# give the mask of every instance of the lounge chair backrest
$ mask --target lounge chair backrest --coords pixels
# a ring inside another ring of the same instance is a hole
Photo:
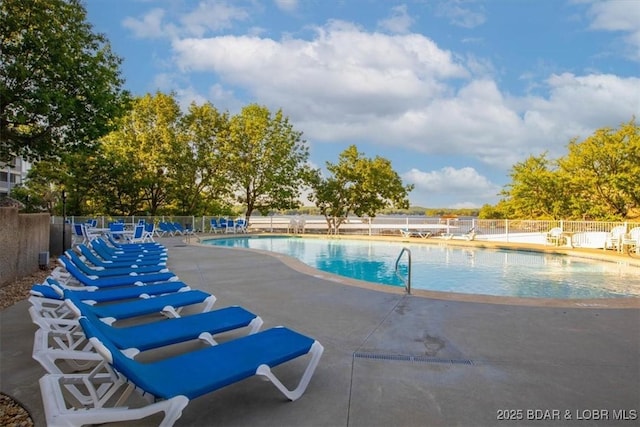
[[[611,237],[616,238],[626,233],[626,226],[624,225],[621,225],[614,227],[610,232]]]
[[[123,231],[124,229],[124,223],[117,222],[113,222],[109,224],[109,227],[110,231]]]
[[[555,228],[550,229],[548,233],[549,236],[552,237],[557,237],[561,235],[563,231],[562,228],[558,227],[553,227]]]
[[[137,240],[135,241],[142,239],[145,229],[144,223],[140,225],[137,225],[134,230],[133,239],[133,240]]]

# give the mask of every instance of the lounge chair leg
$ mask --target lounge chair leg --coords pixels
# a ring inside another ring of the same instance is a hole
[[[177,396],[168,400],[160,401],[138,408],[132,408],[117,406],[103,407],[103,402],[93,401],[81,408],[77,409],[73,407],[69,408],[65,402],[65,398],[62,391],[63,386],[67,391],[76,388],[75,384],[94,384],[86,374],[72,375],[60,375],[46,374],[39,381],[48,426],[77,426],[99,424],[131,420],[138,420],[163,411],[165,416],[159,425],[163,427],[170,427],[181,417],[183,409],[189,404],[189,399],[184,396]],[[132,390],[131,385],[122,383],[118,387],[124,386],[123,396],[128,397]]]
[[[260,365],[255,374],[264,376],[270,380],[289,400],[294,401],[298,399],[305,391],[317,366],[324,349],[322,345],[317,341],[315,341],[310,349],[311,359],[308,364],[297,387],[295,389],[291,390],[285,387],[283,383],[274,375],[269,366],[265,365]]]

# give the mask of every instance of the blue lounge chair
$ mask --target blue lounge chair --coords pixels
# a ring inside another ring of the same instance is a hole
[[[79,320],[86,336],[114,373],[110,391],[97,388],[106,384],[101,378],[100,385],[88,375],[61,375],[47,374],[39,380],[48,425],[68,425],[99,424],[108,422],[140,419],[159,412],[165,412],[160,426],[173,426],[190,400],[255,375],[267,377],[289,400],[296,400],[304,393],[323,353],[323,346],[313,339],[287,328],[281,327],[274,328],[214,346],[146,363],[130,359],[90,320],[84,317]],[[307,354],[311,357],[298,385],[292,390],[287,389],[270,369]],[[152,398],[154,403],[138,408],[128,408],[119,398],[114,406],[106,408],[107,400],[103,396],[114,397],[118,392],[127,397],[130,390],[125,381],[132,383],[137,390]],[[62,383],[67,391],[95,385],[94,401],[78,410],[66,404]]]
[[[99,277],[91,275],[87,275],[80,270],[69,258],[62,257],[58,260],[64,265],[64,269],[68,272],[69,278],[55,270],[51,273],[56,278],[66,284],[65,279],[73,278],[84,286],[94,286],[98,288],[106,288],[120,286],[129,286],[141,283],[149,283],[169,281],[179,281],[178,277],[171,272],[163,273],[153,273],[137,275],[132,275],[108,277]]]
[[[431,236],[431,232],[427,231],[415,230],[411,230],[407,228],[400,230],[402,236],[406,238],[413,237],[427,238]]]
[[[134,251],[127,251],[115,248],[109,245],[103,239],[97,239],[91,242],[91,248],[95,250],[100,256],[106,260],[119,261],[132,260],[137,262],[146,261],[167,261],[167,256],[166,252],[144,252],[140,250]]]
[[[86,263],[86,259],[82,259],[74,250],[67,250],[64,255],[68,258],[83,272],[87,275],[93,275],[99,277],[110,277],[137,274],[162,273],[167,273],[171,271],[164,266],[158,265],[136,266],[122,267],[116,267],[92,266]]]
[[[142,276],[141,281],[150,281],[144,279],[144,276],[151,274],[169,274],[173,275],[173,273],[164,266],[145,266],[137,268],[132,267],[126,268],[110,268],[90,266],[86,263],[74,252],[70,251],[69,253],[65,253],[62,257],[58,258],[58,262],[65,270],[70,262],[81,272],[88,277],[98,278],[132,276]],[[160,279],[164,280],[168,279]]]
[[[113,237],[107,234],[107,239],[110,244],[114,247],[114,250],[128,252],[158,253],[166,253],[166,248],[162,245],[156,242],[149,242],[127,243],[121,243],[113,239]]]
[[[110,302],[152,296],[182,291],[190,290],[191,289],[186,283],[179,281],[154,283],[156,284],[127,286],[98,290],[94,288],[83,287],[74,289],[66,286],[54,279],[50,277],[42,284],[34,284],[29,291],[31,295],[49,299],[63,300],[63,293],[65,289],[71,292],[81,300],[87,302],[97,303]]]
[[[166,266],[166,261],[162,261],[158,259],[154,260],[152,259],[145,261],[140,258],[132,261],[112,259],[108,260],[99,255],[98,253],[93,251],[87,246],[83,244],[80,244],[75,247],[80,253],[83,256],[92,264],[96,266],[108,268],[117,267],[115,268],[131,267],[136,268],[142,266]]]
[[[157,313],[161,313],[168,317],[180,317],[178,312],[181,308],[192,305],[203,304],[201,312],[207,312],[211,310],[216,300],[215,296],[199,290],[190,290],[157,296],[151,298],[139,299],[109,304],[95,305],[88,304],[80,300],[80,298],[71,291],[64,289],[64,299],[74,303],[68,307],[73,310],[77,307],[80,311],[75,313],[76,317],[80,317],[83,311],[89,311],[97,317],[101,318],[103,322],[110,324],[118,320],[133,318]]]
[[[256,333],[260,328],[263,322],[260,317],[239,306],[232,306],[215,310],[143,324],[125,327],[116,327],[108,325],[101,321],[90,312],[82,309],[85,317],[92,320],[95,326],[113,342],[116,347],[126,352],[129,357],[135,357],[139,352],[193,340],[199,339],[211,345],[218,345],[213,336],[226,332],[232,331],[237,329],[249,327],[249,334]]]
[[[167,222],[160,222],[158,225],[160,232],[160,236],[163,237],[167,235],[171,236],[175,236],[175,231],[171,225]]]
[[[235,306],[181,317],[124,327],[115,327],[105,324],[89,310],[82,310],[74,306],[74,314],[82,311],[83,315],[92,321],[116,346],[130,357],[135,357],[139,352],[194,340],[199,340],[211,345],[218,345],[213,336],[226,332],[243,329],[249,334],[256,333],[264,323],[260,317],[240,307]],[[33,321],[40,328],[36,333],[32,356],[50,373],[64,373],[65,369],[57,361],[63,360],[74,370],[81,369],[85,370],[94,367],[96,359],[94,350],[88,344],[76,318],[64,318],[54,319],[38,315],[36,307],[32,306],[29,311]],[[68,300],[66,304],[74,304]]]

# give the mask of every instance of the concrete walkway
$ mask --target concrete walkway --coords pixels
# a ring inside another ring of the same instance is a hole
[[[170,249],[169,268],[192,287],[211,292],[218,297],[217,307],[238,304],[262,316],[266,326],[285,325],[320,340],[326,351],[304,396],[296,402],[289,402],[268,382],[254,377],[190,402],[175,426],[423,426],[566,425],[569,418],[576,425],[640,425],[640,309],[531,306],[439,300],[348,286],[291,269],[277,257],[242,250],[184,245],[179,239],[161,239]],[[31,356],[34,329],[27,314],[28,303],[24,301],[0,312],[1,332],[0,389],[25,404],[38,426],[46,425],[37,380],[44,372]],[[278,370],[285,381],[296,379],[302,365],[295,362]],[[154,425],[156,419],[121,425]]]

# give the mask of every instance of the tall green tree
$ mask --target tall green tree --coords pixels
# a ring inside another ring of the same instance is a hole
[[[569,180],[572,190],[571,199],[575,216],[585,216],[602,219],[617,219],[626,218],[630,210],[640,209],[640,129],[634,119],[621,125],[619,129],[604,128],[596,130],[594,134],[581,141],[574,139],[568,144],[568,154],[558,162]]]
[[[266,107],[252,104],[243,108],[240,113],[231,118],[229,136],[224,148],[228,163],[228,176],[232,190],[240,203],[245,206],[245,216],[249,219],[253,211],[257,210],[264,214],[273,209],[288,209],[298,206],[301,189],[305,182],[309,170],[306,163],[308,159],[308,148],[305,141],[301,139],[302,133],[295,130],[280,109],[273,115]]]
[[[155,216],[167,202],[171,174],[169,169],[181,167],[170,162],[172,151],[177,145],[181,113],[177,102],[173,96],[158,92],[154,95],[149,94],[133,99],[131,111],[116,121],[117,129],[102,138],[107,179],[113,186],[108,197],[119,197],[121,209],[127,208],[121,214],[132,215],[144,212]]]
[[[314,202],[324,216],[329,227],[329,232],[337,233],[340,226],[350,215],[375,217],[378,212],[388,207],[392,207],[405,209],[409,207],[408,193],[413,189],[412,185],[403,185],[401,178],[392,167],[390,161],[379,156],[372,159],[366,158],[353,144],[340,154],[338,164],[327,162],[326,168],[331,175],[325,178],[317,174],[312,182],[312,191],[309,196],[309,200]]]
[[[122,89],[123,81],[120,74],[121,59],[114,54],[106,37],[93,31],[86,19],[86,12],[79,0],[1,0],[0,8],[0,162],[8,162],[16,156],[34,160],[59,156],[63,153],[91,148],[99,138],[112,129],[113,119],[123,111],[128,94]]]
[[[502,192],[503,198],[494,210],[506,218],[572,219],[616,220],[628,218],[631,213],[640,214],[640,138],[640,129],[634,118],[617,129],[605,128],[598,129],[590,136],[581,141],[574,139],[569,142],[567,155],[556,160],[547,159],[546,152],[538,156],[531,156],[527,159],[514,165],[510,174],[511,181]],[[487,207],[483,207],[483,216],[492,213]]]
[[[227,163],[224,151],[224,144],[228,137],[229,131],[229,116],[227,112],[221,113],[210,103],[206,103],[200,106],[192,103],[187,114],[181,118],[179,136],[175,139],[173,148],[170,152],[168,159],[171,165],[178,167],[168,167],[168,175],[170,182],[171,199],[176,207],[176,212],[181,215],[203,215],[221,211],[223,206],[230,202],[228,195]]]
[[[508,210],[512,217],[521,218],[559,219],[567,216],[569,199],[564,175],[557,171],[557,163],[547,158],[547,152],[539,156],[531,156],[524,161],[515,164],[510,174],[512,180],[501,193],[504,197],[502,208]]]

